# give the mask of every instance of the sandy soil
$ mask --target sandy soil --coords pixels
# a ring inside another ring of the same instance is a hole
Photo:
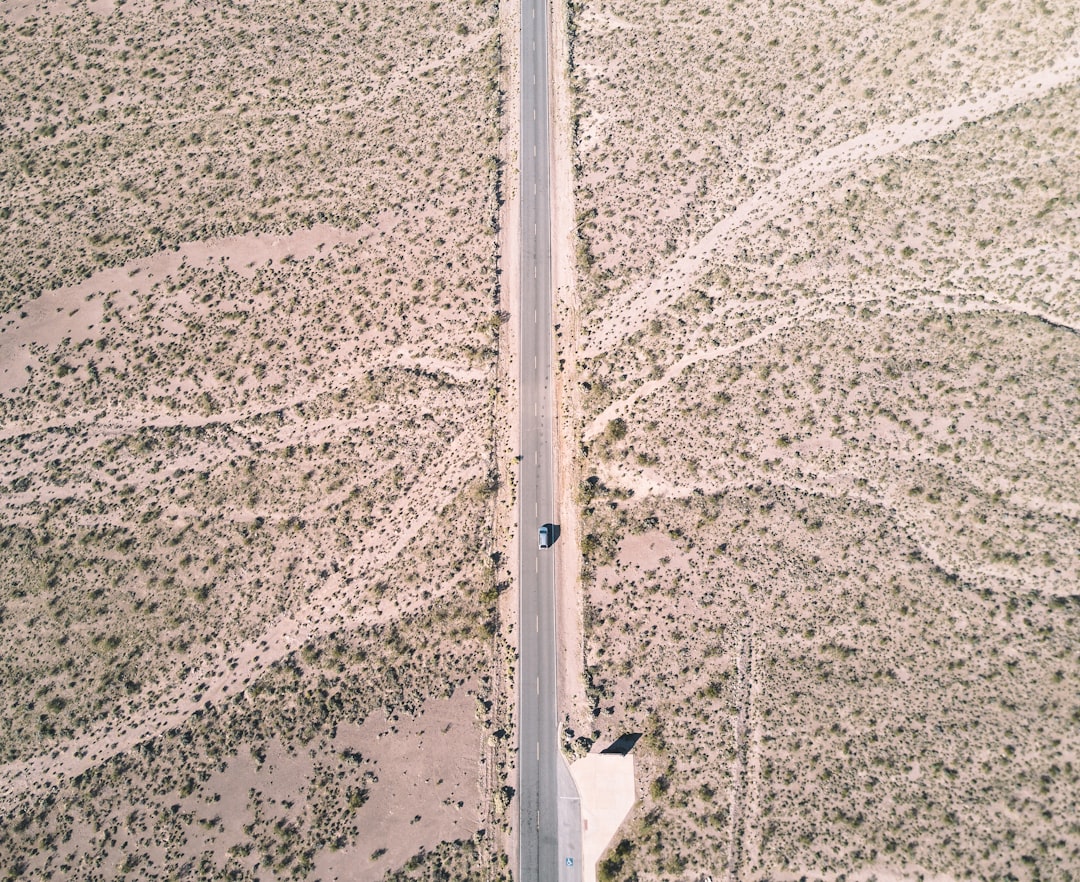
[[[518,408],[519,367],[518,362],[520,251],[520,184],[518,164],[520,86],[519,77],[519,22],[517,5],[499,4],[499,22],[501,54],[502,124],[500,144],[502,204],[499,215],[499,285],[502,315],[506,317],[499,335],[498,394],[496,402],[496,456],[500,480],[492,534],[493,548],[497,549],[496,580],[501,592],[498,607],[500,656],[492,661],[492,719],[506,732],[515,732],[517,683],[516,678],[519,525],[517,515],[518,452],[520,443]],[[501,794],[490,807],[501,836],[499,843],[510,867],[518,866],[516,828],[517,812],[511,794],[517,790],[516,737],[489,741],[488,792]]]
[[[384,786],[373,789],[372,797],[357,813],[357,826],[365,831],[364,841],[348,849],[320,854],[315,873],[321,878],[380,880],[388,867],[398,867],[435,842],[471,839],[482,826],[482,806],[477,803],[476,759],[481,753],[481,732],[471,723],[475,713],[475,689],[466,687],[451,698],[430,701],[418,716],[393,722],[368,719],[363,725],[337,734],[342,741],[363,746],[371,755],[363,761]],[[370,856],[380,849],[383,853],[373,861]],[[417,816],[416,812],[428,812],[430,817]]]
[[[554,332],[557,357],[556,397],[557,489],[562,535],[559,552],[558,608],[559,702],[567,731],[588,732],[589,705],[585,695],[583,673],[584,650],[581,613],[581,567],[579,523],[576,494],[581,479],[577,443],[581,410],[579,373],[575,356],[581,331],[580,307],[573,259],[575,234],[574,225],[572,100],[568,75],[569,63],[568,7],[557,5],[553,10],[550,69],[554,72],[552,87],[553,126],[552,161],[553,201],[552,222],[555,298],[558,326]]]
[[[1075,829],[1076,757],[1077,524],[1078,318],[1073,138],[1080,94],[1074,9],[1023,16],[1017,8],[782,4],[707,6],[670,2],[575,4],[577,109],[576,247],[582,335],[578,349],[587,691],[600,744],[628,731],[645,733],[636,750],[642,801],[600,867],[607,878],[964,878],[1068,879],[1080,853]]]
[[[496,232],[499,220],[498,25],[495,6],[426,7],[423,11],[316,3],[196,7],[129,0],[126,4],[9,4],[1,12],[8,84],[0,98],[4,129],[0,244],[0,565],[9,576],[1,599],[0,762],[1,864],[40,877],[243,878],[501,878],[500,801],[506,766],[505,647],[497,636],[501,577],[494,536],[507,526],[496,461],[508,433]]]
[[[659,278],[651,278],[643,285],[620,295],[605,309],[606,319],[590,326],[590,340],[582,347],[585,354],[601,353],[646,324],[648,320],[686,293],[691,284],[706,271],[706,264],[729,261],[738,245],[773,221],[781,220],[801,200],[821,197],[823,191],[843,178],[843,172],[907,148],[954,134],[963,127],[1039,99],[1080,79],[1080,52],[1070,45],[1045,68],[1000,88],[964,98],[956,103],[897,123],[889,123],[814,154],[779,173],[761,189],[743,201],[661,271]]]

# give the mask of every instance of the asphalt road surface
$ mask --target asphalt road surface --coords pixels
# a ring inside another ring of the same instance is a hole
[[[539,526],[556,523],[553,457],[552,339],[550,134],[547,0],[521,0],[521,100],[520,165],[521,197],[520,407],[521,411],[519,525],[520,538],[518,781],[519,881],[528,882],[580,880],[581,835],[577,796],[559,750],[556,675],[556,641],[555,564],[559,541],[546,550],[538,547]]]

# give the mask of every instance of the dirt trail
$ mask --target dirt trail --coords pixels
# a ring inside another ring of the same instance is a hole
[[[807,498],[825,496],[848,505],[859,504],[884,511],[920,549],[929,561],[943,570],[960,574],[967,583],[975,584],[990,581],[1021,586],[1017,574],[1006,564],[978,563],[954,551],[950,552],[935,537],[935,514],[921,517],[919,509],[908,504],[909,498],[905,488],[898,485],[889,485],[872,492],[858,488],[852,476],[840,473],[824,473],[813,471],[807,474],[807,481],[799,481],[776,473],[738,480],[709,483],[695,479],[688,485],[678,484],[644,466],[633,471],[617,463],[605,463],[597,472],[604,485],[632,491],[636,499],[650,497],[684,499],[699,493],[712,496],[743,490],[756,486],[784,488]],[[1077,517],[1080,505],[1015,495],[1007,495],[1001,502],[1021,512],[1032,509],[1065,517]],[[806,468],[807,463],[784,456],[779,464],[784,469]],[[1041,590],[1053,590],[1049,584],[1042,584]]]
[[[950,106],[875,129],[825,150],[785,170],[743,202],[672,263],[660,277],[632,286],[604,309],[606,317],[589,337],[582,354],[588,358],[603,354],[647,322],[685,292],[688,285],[705,270],[708,261],[729,252],[738,242],[787,210],[789,206],[817,188],[828,188],[837,174],[848,167],[874,160],[915,144],[951,134],[963,126],[994,115],[1043,96],[1080,78],[1080,52],[1072,45],[1054,64],[1004,88],[963,100]]]
[[[612,403],[591,422],[584,432],[584,439],[588,440],[601,433],[613,418],[627,415],[634,404],[671,382],[676,377],[689,367],[701,361],[734,353],[753,346],[770,338],[793,324],[800,315],[790,315],[777,320],[767,328],[733,344],[717,347],[712,347],[685,355],[658,379],[647,381],[637,388],[630,396]],[[808,320],[810,316],[801,316]]]
[[[766,328],[734,343],[708,346],[687,352],[658,378],[644,382],[628,396],[614,401],[585,427],[582,438],[588,441],[603,432],[609,422],[617,417],[627,417],[635,404],[667,385],[689,368],[702,362],[732,354],[766,341],[794,325],[802,323],[829,321],[844,318],[846,307],[870,304],[881,305],[881,297],[869,296],[861,298],[828,298],[814,302],[804,301],[801,307],[777,318]],[[900,301],[905,309],[931,309],[954,314],[989,312],[1003,312],[1026,316],[1075,334],[1078,329],[1063,318],[1027,308],[1020,304],[990,301],[976,298],[960,303],[946,299],[946,295],[928,295]],[[701,339],[705,332],[700,331],[688,341],[688,349]],[[903,314],[901,309],[881,309],[883,314],[895,316]],[[775,316],[765,315],[766,320]]]
[[[0,443],[19,437],[73,428],[81,430],[93,426],[93,438],[87,438],[90,444],[100,443],[102,437],[118,437],[135,433],[143,429],[206,428],[241,425],[247,422],[312,403],[322,396],[333,395],[347,390],[350,383],[374,371],[394,369],[444,375],[460,382],[480,381],[486,378],[485,369],[427,356],[418,356],[402,348],[376,360],[368,359],[336,372],[322,386],[314,386],[302,395],[260,402],[247,407],[219,411],[208,415],[191,412],[163,415],[159,407],[142,413],[132,408],[125,411],[122,417],[112,415],[102,418],[97,411],[67,413],[64,418],[45,423],[7,423],[0,431]],[[369,413],[358,418],[357,423],[371,422]],[[306,433],[310,435],[317,425],[308,422]],[[334,426],[342,426],[341,422],[335,419]]]

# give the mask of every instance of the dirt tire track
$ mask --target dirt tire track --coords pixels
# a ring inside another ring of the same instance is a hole
[[[574,256],[575,229],[573,116],[574,104],[568,72],[573,62],[568,5],[556,3],[552,10],[551,64],[552,80],[553,135],[551,142],[554,198],[552,215],[553,279],[558,326],[555,338],[557,367],[555,379],[556,411],[555,445],[557,494],[556,503],[562,532],[561,551],[558,559],[560,592],[557,601],[558,652],[557,670],[559,711],[572,728],[580,732],[590,720],[591,707],[585,691],[585,646],[584,642],[581,534],[575,491],[580,481],[580,465],[576,456],[583,412],[577,360],[581,329],[581,314]]]

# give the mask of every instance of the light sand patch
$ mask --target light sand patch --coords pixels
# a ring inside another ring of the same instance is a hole
[[[372,715],[362,725],[339,728],[338,740],[355,745],[374,778],[370,797],[355,815],[357,827],[363,832],[352,848],[323,852],[317,863],[317,872],[324,878],[370,882],[381,879],[389,867],[397,867],[431,843],[471,838],[481,828],[481,803],[487,795],[480,793],[477,758],[482,754],[482,733],[476,723],[476,682],[458,688],[450,698],[433,698],[414,716],[396,714],[389,720],[382,715]]]
[[[840,873],[809,870],[797,872],[780,872],[769,875],[778,882],[798,882],[802,879],[811,878],[827,882],[835,882],[842,877],[853,882],[908,882],[958,882],[960,876],[937,872],[918,866],[910,866],[900,870],[883,863],[851,872]]]
[[[12,0],[0,5],[0,14],[15,24],[20,24],[31,18],[42,16],[62,16],[84,10],[94,15],[107,16],[113,11],[116,5],[116,0]],[[174,2],[168,5],[178,5]]]
[[[47,292],[0,317],[0,394],[8,394],[26,383],[28,370],[38,365],[39,360],[30,347],[52,350],[65,338],[80,341],[101,336],[104,302],[107,298],[111,307],[120,311],[132,307],[137,296],[149,294],[156,283],[175,275],[183,269],[229,269],[243,278],[252,278],[258,266],[286,259],[301,260],[332,250],[339,244],[358,244],[369,231],[353,232],[320,224],[286,235],[255,234],[189,242],[145,258],[130,261],[124,265],[99,271],[84,281]]]

